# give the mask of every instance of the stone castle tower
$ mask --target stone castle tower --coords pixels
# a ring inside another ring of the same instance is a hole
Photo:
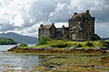
[[[79,13],[74,13],[74,14],[70,20],[69,18],[69,26],[68,27],[62,26],[62,28],[56,28],[54,24],[48,25],[41,25],[39,29],[38,28],[39,40],[41,36],[46,36],[52,39],[61,39],[66,38],[70,40],[77,41],[85,41],[92,40],[92,35],[94,34],[95,28],[94,30],[95,22],[95,17],[92,17],[90,14],[89,10],[85,10],[87,11],[83,13],[81,13],[77,14]]]
[[[84,40],[82,41],[87,40],[92,40],[92,36],[94,33],[94,27],[95,23],[94,25],[95,21],[95,18],[90,15],[89,10],[86,11],[86,12],[78,14],[79,13],[74,13],[74,14],[70,20],[69,18],[69,39],[74,40]]]

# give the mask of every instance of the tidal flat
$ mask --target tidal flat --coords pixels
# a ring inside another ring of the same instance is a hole
[[[109,72],[109,54],[107,53],[108,54],[104,54],[98,53],[100,54],[96,53],[98,54],[94,53],[78,53],[80,54],[76,53],[76,54],[71,53],[67,54],[69,53],[65,54],[63,53],[61,54],[48,54],[47,56],[47,54],[43,56],[44,55],[40,55],[40,59],[45,59],[41,61],[40,60],[40,65],[33,68],[33,72],[36,70],[38,70],[42,72]]]
[[[100,53],[36,53],[38,54],[34,54],[37,55],[39,58],[39,65],[33,67],[32,69],[28,70],[20,70],[17,72],[21,71],[19,72],[109,72],[109,53],[104,53],[106,54]],[[10,72],[14,72],[16,71],[11,69],[4,72],[12,71]]]

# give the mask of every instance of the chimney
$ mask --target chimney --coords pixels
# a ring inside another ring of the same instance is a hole
[[[40,27],[43,27],[43,24],[41,24]]]
[[[75,12],[74,15],[77,15],[77,12]]]
[[[91,11],[87,10],[86,9],[86,13],[89,13]]]
[[[62,27],[65,28],[64,24]]]
[[[54,26],[54,23],[51,24]]]

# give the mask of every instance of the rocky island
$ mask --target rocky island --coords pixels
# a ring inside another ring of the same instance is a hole
[[[42,53],[65,53],[82,52],[101,52],[105,53],[106,51],[104,50],[108,50],[109,44],[107,42],[103,42],[97,34],[95,34],[95,17],[91,16],[90,12],[89,10],[85,10],[87,11],[82,13],[76,13],[78,12],[74,13],[74,14],[68,21],[68,27],[62,26],[62,28],[56,28],[54,23],[51,24],[53,25],[45,25],[41,24],[38,30],[38,37],[39,42],[36,46],[30,47],[28,47],[28,46],[24,44],[25,45],[21,46],[23,45],[17,46],[7,51],[23,52]]]

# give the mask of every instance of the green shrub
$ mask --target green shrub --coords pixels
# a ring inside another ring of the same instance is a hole
[[[66,43],[68,44],[67,47],[72,47],[77,45],[77,43]]]
[[[39,44],[38,42],[38,45],[42,45],[47,44],[47,41],[51,41],[51,39],[49,37],[43,36],[40,38]]]
[[[68,41],[70,41],[66,38],[65,38],[61,40],[65,42]]]
[[[108,47],[107,43],[101,42],[100,43],[100,47]]]
[[[76,47],[81,47],[83,46],[79,43],[77,43]]]
[[[20,44],[19,47],[28,47],[28,45],[24,43],[22,44]]]
[[[65,43],[57,43],[59,44],[50,45],[53,47],[61,48],[62,46],[63,48],[67,47],[67,44]]]
[[[101,39],[97,34],[93,34],[92,37],[92,38],[93,41],[97,40],[101,40]]]
[[[88,41],[88,42],[85,43],[85,46],[90,46],[90,47],[94,45],[92,43]]]
[[[109,40],[106,40],[106,42],[109,42]]]

